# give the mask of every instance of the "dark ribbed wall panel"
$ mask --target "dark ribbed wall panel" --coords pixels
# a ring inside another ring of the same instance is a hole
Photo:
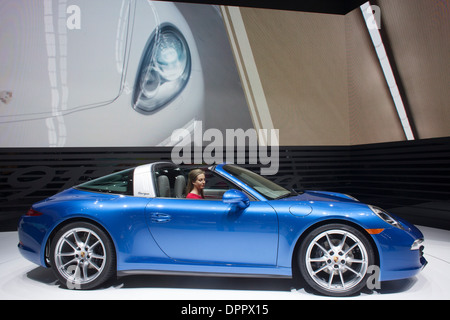
[[[277,175],[267,177],[288,188],[325,190],[349,193],[363,201],[379,205],[418,224],[434,226],[450,229],[450,138],[356,146],[328,147],[279,147],[280,163]],[[131,148],[16,148],[0,149],[0,231],[16,229],[18,218],[27,211],[31,204],[88,179],[97,177],[126,168],[142,164],[171,158],[171,148]],[[259,167],[252,165],[245,166],[259,173]]]
[[[9,219],[25,212],[30,205],[51,195],[87,180],[102,176],[116,171],[144,163],[157,161],[161,159],[170,161],[170,150],[163,148],[153,148],[146,150],[127,148],[29,148],[25,149],[0,149],[0,207],[2,212],[0,216],[1,220]]]
[[[382,206],[390,211],[411,221],[418,224],[450,229],[450,138],[434,139],[358,146],[352,147],[351,153],[352,165],[351,184],[352,194],[360,200]]]
[[[377,145],[356,147],[352,149],[352,186],[361,196],[369,196],[378,195],[384,198],[392,198],[394,203],[412,203],[425,201],[429,199],[438,200],[448,200],[450,196],[449,190],[450,170],[450,147],[444,140],[426,144],[420,143]]]

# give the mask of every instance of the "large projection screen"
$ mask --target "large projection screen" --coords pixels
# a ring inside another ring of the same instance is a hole
[[[217,6],[142,0],[116,0],[44,1],[8,0],[0,2],[0,26],[1,32],[0,62],[2,73],[0,80],[0,147],[96,147],[165,146],[173,144],[171,135],[175,129],[193,130],[195,124],[201,123],[203,129],[253,128],[252,122],[220,10]]]

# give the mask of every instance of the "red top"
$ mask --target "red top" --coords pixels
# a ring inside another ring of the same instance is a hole
[[[189,193],[186,197],[188,199],[203,199],[203,197],[199,195],[193,193]]]

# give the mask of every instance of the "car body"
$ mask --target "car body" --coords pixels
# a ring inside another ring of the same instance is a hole
[[[365,286],[373,266],[379,268],[379,281],[409,278],[418,273],[426,263],[423,254],[423,235],[416,227],[378,208],[361,203],[350,196],[338,193],[318,191],[290,191],[249,170],[233,164],[220,164],[205,168],[206,182],[204,200],[185,199],[186,178],[189,167],[181,167],[169,162],[156,162],[135,167],[81,184],[33,205],[30,210],[19,222],[19,249],[24,257],[39,265],[53,268],[60,281],[68,287],[86,289],[97,286],[115,273],[122,275],[139,273],[227,275],[232,276],[289,277],[300,274],[312,288],[323,294],[338,296],[353,294]]]
[[[29,1],[18,0],[2,7],[0,14],[0,26],[5,33],[13,35],[4,41],[0,51],[0,59],[7,62],[0,83],[0,92],[4,92],[7,97],[0,102],[0,146],[5,147],[64,147],[153,146],[170,144],[172,131],[181,127],[191,131],[193,120],[202,121],[204,116],[204,75],[196,42],[188,23],[176,4],[169,2],[140,0],[98,1],[82,0],[72,3],[50,0],[37,2],[34,10],[29,11]]]

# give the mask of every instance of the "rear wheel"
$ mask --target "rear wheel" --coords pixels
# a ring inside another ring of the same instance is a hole
[[[356,229],[350,226],[342,224],[330,224],[319,227],[308,234],[302,243],[299,249],[298,260],[300,272],[307,284],[319,293],[332,296],[346,296],[354,294],[360,291],[366,284],[369,275],[367,272],[370,265],[374,264],[374,252],[372,247],[366,236]]]
[[[74,222],[63,227],[56,233],[51,244],[50,259],[53,270],[60,281],[64,286],[70,289],[90,289],[98,286],[110,278],[115,271],[115,252],[111,241],[106,233],[95,225],[85,222]]]

